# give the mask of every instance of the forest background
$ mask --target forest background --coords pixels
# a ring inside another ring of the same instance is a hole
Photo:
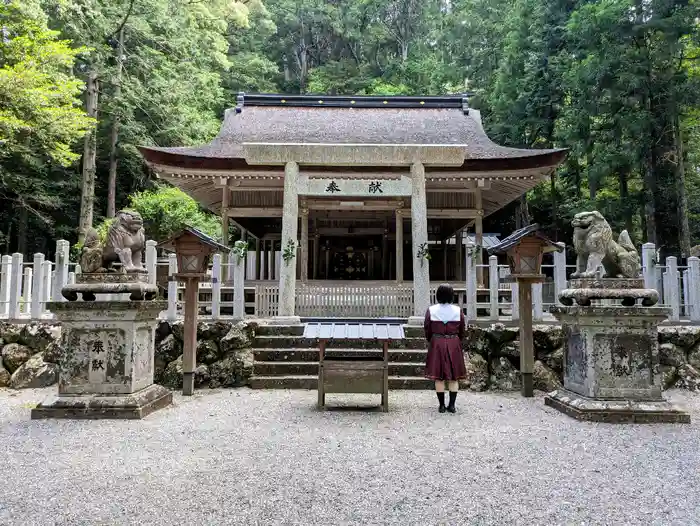
[[[569,158],[550,180],[486,220],[484,230],[504,235],[533,220],[557,239],[570,241],[572,214],[585,209],[600,209],[616,231],[627,228],[636,244],[652,241],[667,254],[687,256],[692,245],[700,243],[700,29],[698,1],[644,0],[264,0],[21,0],[4,0],[0,10],[0,252],[43,252],[50,256],[57,237],[76,242],[80,231],[111,216],[121,207],[138,205],[164,229],[186,219],[213,233],[218,223],[177,190],[159,187],[137,151],[137,145],[181,146],[207,142],[218,132],[224,109],[233,105],[238,92],[260,92],[387,95],[402,94],[428,95],[470,93],[470,105],[480,109],[489,135],[503,145],[530,148],[569,147]]]

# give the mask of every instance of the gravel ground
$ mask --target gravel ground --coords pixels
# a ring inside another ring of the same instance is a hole
[[[350,410],[316,412],[314,391],[205,390],[186,400],[177,395],[175,405],[139,421],[30,421],[30,407],[52,391],[47,389],[21,392],[0,391],[0,444],[4,450],[0,483],[0,525],[303,525],[615,525],[700,525],[700,396],[677,392],[668,394],[692,413],[693,425],[611,425],[579,423],[543,405],[542,397],[526,400],[517,395],[460,393],[457,414],[438,414],[433,392],[391,392],[391,413]],[[375,401],[374,397],[328,396],[328,402]]]

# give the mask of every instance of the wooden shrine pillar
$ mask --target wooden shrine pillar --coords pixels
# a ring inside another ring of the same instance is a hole
[[[427,208],[425,178],[425,168],[421,162],[415,162],[411,167],[412,190],[411,201],[411,219],[412,225],[411,258],[413,262],[413,285],[414,307],[413,315],[408,319],[411,325],[418,324],[422,325],[426,311],[430,305],[430,296],[429,259],[421,256],[421,252],[428,250]]]
[[[476,265],[482,265],[483,259],[483,214],[482,193],[481,189],[477,189],[475,195],[475,203],[477,211],[477,216],[475,220],[475,243],[478,247],[476,255]],[[484,278],[483,267],[477,266],[477,283],[479,287],[484,287]]]
[[[224,246],[228,247],[230,253],[230,240],[229,236],[230,218],[230,204],[231,190],[226,182],[222,189],[221,220],[221,241]],[[229,253],[222,253],[222,269],[228,269],[229,257]],[[225,271],[221,273],[224,279],[226,280],[230,279],[230,274]]]
[[[318,265],[320,257],[320,235],[317,229],[316,222],[314,219],[314,229],[315,233],[313,239],[313,251],[312,274],[312,279],[318,279]]]
[[[455,235],[455,264],[456,280],[460,282],[464,281],[466,277],[466,273],[464,272],[463,257],[463,237],[464,229],[459,229]]]
[[[388,252],[388,226],[385,221],[384,231],[382,236],[381,259],[381,280],[388,280],[389,278],[387,274]]]
[[[256,238],[255,248],[256,252],[255,265],[255,271],[254,280],[261,280],[261,244],[262,242],[260,238]]]
[[[301,219],[301,231],[300,254],[300,278],[302,282],[308,281],[309,255],[309,208],[302,208],[300,217]]]
[[[396,248],[396,279],[397,282],[402,282],[404,278],[403,265],[403,248],[404,244],[403,239],[403,209],[396,209],[396,234],[395,238]]]
[[[285,164],[281,248],[283,253],[288,244],[293,243],[296,247],[298,243],[298,222],[299,210],[297,181],[299,174],[299,167],[296,162],[290,161]],[[296,272],[297,268],[296,257],[289,261],[280,261],[279,298],[279,312],[278,317],[285,322],[291,322],[295,315],[296,285]]]

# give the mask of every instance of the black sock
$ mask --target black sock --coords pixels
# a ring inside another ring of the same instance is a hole
[[[449,405],[450,407],[454,407],[457,395],[457,391],[453,392],[451,390],[449,393]]]
[[[445,405],[445,393],[443,392],[437,392],[437,396],[441,407]]]

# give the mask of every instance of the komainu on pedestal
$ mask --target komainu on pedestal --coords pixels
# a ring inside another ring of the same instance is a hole
[[[559,300],[564,306],[551,308],[551,312],[562,324],[567,341],[564,356],[564,387],[545,396],[545,404],[581,420],[615,423],[690,422],[690,415],[663,399],[658,351],[658,325],[668,317],[669,309],[656,306],[660,296],[656,290],[644,288],[644,281],[640,277],[639,257],[626,232],[621,233],[619,242],[613,241],[611,228],[599,212],[585,212],[576,215],[572,223],[574,227],[574,243],[578,256],[577,270],[567,288],[560,293]],[[605,277],[598,277],[601,264],[605,269]]]
[[[153,383],[155,331],[159,313],[167,307],[164,302],[150,300],[156,295],[155,285],[150,285],[141,261],[145,237],[140,215],[129,212],[120,212],[108,235],[107,243],[102,248],[89,237],[81,261],[89,271],[75,284],[64,287],[61,294],[70,301],[49,303],[48,307],[62,324],[58,393],[51,396],[32,410],[31,418],[126,419],[138,419],[172,403],[172,393],[167,389]],[[94,301],[97,294],[125,293],[131,293],[131,301]],[[115,272],[111,266],[118,258],[122,265],[122,272]],[[82,294],[84,301],[76,301],[78,293]]]
[[[99,293],[116,294],[129,293],[131,300],[154,299],[157,293],[157,285],[149,284],[147,271],[143,266],[142,261],[145,244],[145,233],[141,216],[137,211],[123,210],[117,213],[109,228],[105,241],[101,243],[98,233],[92,228],[87,231],[80,259],[81,273],[77,274],[75,282],[62,288],[62,295],[70,301],[76,301],[81,294],[83,301],[94,301]],[[121,265],[120,271],[114,268],[115,262]]]

